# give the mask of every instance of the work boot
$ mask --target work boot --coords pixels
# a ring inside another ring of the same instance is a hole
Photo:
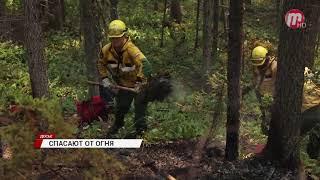
[[[119,113],[120,114],[116,114],[116,119],[114,123],[110,129],[107,134],[107,138],[110,137],[116,137],[114,136],[118,133],[119,129],[123,127],[124,125],[124,115]]]
[[[109,130],[107,133],[106,138],[115,138],[116,136],[116,135],[120,129],[122,126],[123,128],[123,124],[125,123],[116,123],[116,121],[114,125],[113,123],[113,125]]]

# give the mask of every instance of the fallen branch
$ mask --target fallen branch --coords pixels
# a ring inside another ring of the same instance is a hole
[[[167,179],[165,180],[176,180],[176,178],[175,178],[169,174],[164,171],[159,169],[159,168],[156,167],[155,162],[156,161],[151,161],[149,162],[144,164],[144,166],[149,167],[155,174],[159,174],[162,177]]]
[[[24,179],[29,179],[27,177],[23,175],[20,171],[17,170],[17,173]]]

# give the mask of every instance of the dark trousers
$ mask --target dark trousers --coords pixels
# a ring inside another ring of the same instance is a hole
[[[320,104],[316,106],[311,108],[303,112],[302,115],[301,132],[300,130],[301,136],[309,135],[309,140],[307,146],[307,152],[310,158],[316,159],[319,157],[320,153]]]
[[[113,126],[110,131],[110,134],[114,134],[117,133],[120,128],[124,126],[124,120],[125,116],[128,112],[130,109],[132,101],[134,100],[135,116],[135,120],[134,118],[135,123],[136,133],[139,134],[146,130],[147,126],[145,119],[146,112],[147,108],[147,102],[142,99],[139,94],[137,95],[134,93],[122,90],[119,90],[118,94],[116,96],[116,103],[115,122]]]
[[[264,135],[268,135],[270,120],[271,122],[271,104],[269,105],[264,105],[262,101],[263,96],[259,91],[255,90],[256,96],[258,100],[259,104],[259,106],[261,113],[261,130]]]

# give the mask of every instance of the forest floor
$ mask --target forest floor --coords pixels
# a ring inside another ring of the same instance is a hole
[[[224,161],[223,148],[222,143],[215,144],[214,142],[202,149],[200,160],[196,162],[193,157],[194,147],[197,147],[197,140],[178,140],[180,141],[165,142],[144,146],[137,150],[111,151],[126,167],[126,173],[120,177],[123,179],[162,179],[169,175],[178,179],[261,179],[296,179],[294,173],[286,171],[280,168],[274,166],[269,162],[257,157],[252,156],[238,161],[232,162]],[[248,154],[253,153],[256,145],[248,143],[245,138],[241,138],[242,146],[245,146]],[[308,179],[317,179],[317,177],[308,176]]]

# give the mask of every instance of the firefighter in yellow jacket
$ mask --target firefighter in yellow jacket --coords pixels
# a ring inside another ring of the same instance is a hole
[[[276,58],[269,54],[267,49],[261,46],[258,46],[253,49],[251,61],[254,67],[254,81],[255,91],[260,104],[260,108],[262,113],[262,121],[261,126],[263,134],[268,134],[268,128],[271,118],[270,113],[272,101],[264,105],[263,100],[270,96],[271,101],[275,97],[275,85],[277,69],[277,63]],[[301,112],[302,112],[302,116],[301,135],[303,136],[309,134],[308,153],[313,159],[319,156],[320,150],[320,87],[312,82],[311,80],[306,80],[304,84],[303,102]],[[309,69],[305,67],[305,76],[308,76]]]
[[[253,49],[252,54],[251,61],[254,68],[253,73],[254,71],[254,82],[253,80],[255,92],[257,96],[260,105],[260,109],[262,114],[262,121],[261,126],[263,134],[267,134],[269,121],[270,121],[270,113],[271,103],[263,103],[264,100],[268,99],[272,99],[275,95],[275,84],[277,69],[277,62],[275,57],[271,56],[269,54],[267,49],[261,46],[257,46],[257,47]]]
[[[147,78],[151,75],[151,65],[142,52],[133,43],[128,35],[127,36],[128,29],[123,21],[119,20],[114,20],[109,24],[108,31],[108,36],[112,42],[103,47],[100,53],[100,58],[97,65],[99,73],[102,79],[102,83],[105,88],[112,89],[113,85],[118,85],[126,87],[140,89],[147,82]],[[118,90],[116,97],[116,110],[115,115],[116,119],[114,124],[109,133],[111,135],[115,135],[124,124],[124,118],[129,109],[134,98],[135,112],[135,126],[137,135],[141,135],[142,132],[146,130],[147,126],[145,120],[145,115],[147,106],[147,102],[140,100],[135,93],[123,90]]]

